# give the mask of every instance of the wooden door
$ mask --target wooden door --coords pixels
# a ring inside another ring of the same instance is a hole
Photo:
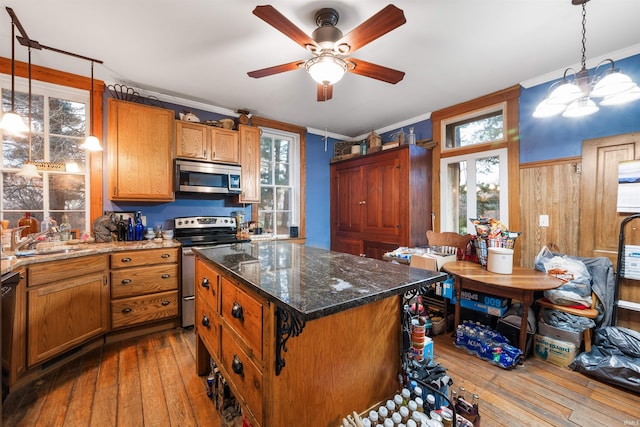
[[[362,231],[373,240],[381,238],[391,239],[392,243],[399,238],[402,223],[408,223],[408,218],[400,219],[400,204],[409,202],[400,200],[400,163],[398,157],[389,158],[363,166],[363,178],[365,197],[363,225]]]
[[[360,232],[362,228],[362,214],[364,202],[364,189],[361,176],[361,167],[352,167],[348,168],[337,169],[334,178],[334,191],[332,191],[334,202],[331,208],[335,210],[335,217],[337,222],[334,226],[334,230],[338,232]]]
[[[621,221],[630,214],[617,212],[618,163],[622,161],[640,159],[640,132],[622,135],[588,140],[583,142],[583,164],[581,188],[580,255],[587,257],[605,256],[609,258],[617,269],[617,255]],[[615,321],[616,325],[640,331],[640,312],[637,308],[640,304],[640,281],[621,277],[619,287],[619,299],[627,302],[626,308],[618,308]],[[632,220],[625,228],[625,244],[640,245],[640,220]]]
[[[239,197],[239,203],[260,203],[260,132],[259,128],[255,127],[239,125],[239,146],[240,164],[242,168],[242,172],[241,183],[242,191]]]
[[[218,162],[234,163],[236,164],[239,162],[238,133],[235,131],[224,129],[215,129],[211,129],[211,160]]]
[[[209,128],[203,125],[177,120],[176,123],[176,157],[193,159],[207,160],[209,140],[208,142],[209,132]]]

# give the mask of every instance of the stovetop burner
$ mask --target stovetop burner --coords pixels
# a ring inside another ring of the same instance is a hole
[[[174,219],[174,238],[180,242],[184,246],[208,246],[244,242],[248,240],[236,238],[237,229],[235,217],[213,216],[199,216],[197,217],[180,217]]]

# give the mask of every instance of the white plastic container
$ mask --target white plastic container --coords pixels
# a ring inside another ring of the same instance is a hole
[[[492,247],[488,247],[488,251],[487,270],[494,273],[505,274],[511,274],[513,265],[513,249],[502,248]]]

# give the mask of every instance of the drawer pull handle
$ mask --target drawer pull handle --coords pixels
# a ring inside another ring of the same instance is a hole
[[[210,322],[209,318],[205,315],[204,314],[201,322],[203,326],[208,327],[210,326]]]
[[[160,277],[163,279],[167,279],[171,277],[171,275],[169,274],[164,274]]]
[[[234,301],[233,306],[231,312],[232,317],[238,319],[243,322],[244,321],[243,310],[242,306],[236,301]]]
[[[124,258],[123,259],[122,257],[121,262],[125,263],[127,262],[131,262],[132,260],[131,258],[127,257]]]
[[[123,279],[121,282],[121,284],[126,285],[131,283],[133,281],[130,279]]]
[[[120,311],[124,314],[127,314],[131,312],[132,310],[132,309],[128,307],[121,310],[123,311]]]
[[[209,289],[209,282],[208,278],[205,277],[202,279],[201,286],[207,289]]]
[[[242,377],[244,377],[243,366],[242,362],[241,361],[237,356],[238,355],[234,355],[232,363],[232,368],[233,372],[241,376]]]
[[[165,258],[170,258],[171,255],[169,254],[165,254],[167,253],[163,254],[162,253],[161,258],[167,259]]]
[[[166,306],[170,304],[170,301],[166,300],[161,303],[162,306]]]

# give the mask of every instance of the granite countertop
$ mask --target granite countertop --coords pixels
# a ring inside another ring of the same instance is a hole
[[[52,251],[51,253],[32,256],[11,256],[11,253],[3,253],[3,258],[7,255],[9,259],[1,259],[1,274],[7,273],[20,267],[38,263],[61,260],[83,256],[123,251],[181,247],[180,242],[173,240],[163,240],[159,242],[144,240],[146,241],[124,242],[96,243],[80,243],[68,245],[60,244],[53,246],[49,245],[46,250]]]
[[[226,271],[263,297],[281,307],[292,310],[305,321],[311,320],[406,292],[445,279],[445,274],[337,252],[286,242],[273,241],[244,243],[208,248],[193,248],[199,256]]]

